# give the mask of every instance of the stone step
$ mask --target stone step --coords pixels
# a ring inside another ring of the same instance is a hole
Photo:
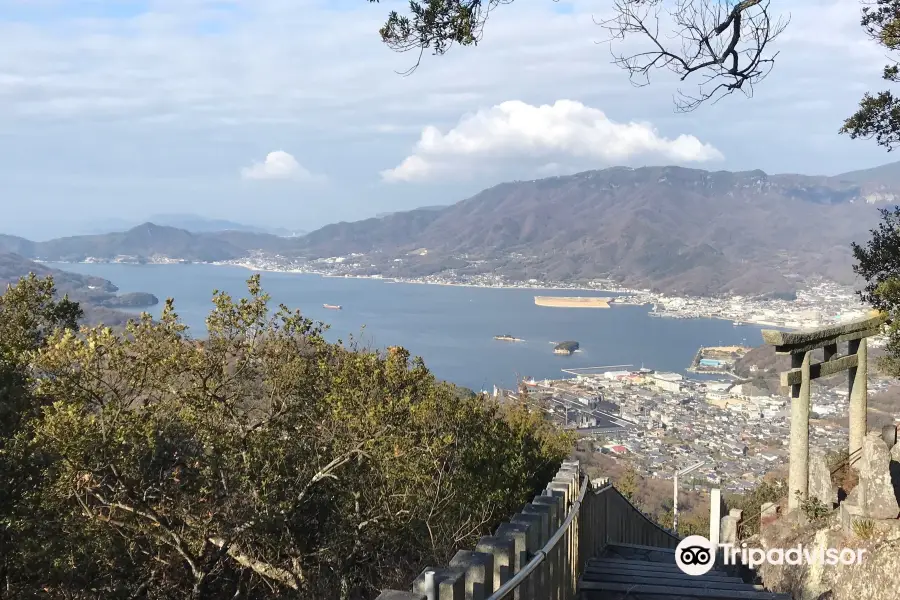
[[[678,587],[688,587],[702,589],[765,591],[764,586],[745,583],[737,578],[733,581],[722,581],[687,575],[682,577],[657,575],[647,573],[640,575],[633,573],[599,573],[587,572],[582,576],[582,581],[587,582],[622,583]]]
[[[579,584],[580,600],[587,600],[768,600],[791,600],[790,595],[752,589],[748,590],[707,589],[689,586],[653,585],[630,583],[598,582],[581,580]]]
[[[728,575],[713,571],[701,576],[694,576],[686,574],[679,570],[669,571],[652,570],[641,568],[640,566],[612,564],[595,564],[585,567],[585,578],[594,580],[603,579],[605,575],[617,575],[674,579],[699,580],[703,581],[740,584],[745,582],[738,577]]]
[[[649,562],[658,562],[674,564],[675,549],[673,549],[627,544],[610,544],[605,547],[600,557],[619,558]]]
[[[623,559],[623,558],[604,557],[589,560],[586,566],[599,565],[620,566],[626,568],[639,569],[643,571],[662,572],[672,572],[683,573],[674,561],[670,563]],[[727,576],[731,575],[726,570],[715,567],[709,572],[714,575]]]

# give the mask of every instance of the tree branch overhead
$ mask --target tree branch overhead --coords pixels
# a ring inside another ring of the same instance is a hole
[[[790,18],[771,18],[768,0],[725,1],[709,0],[615,0],[613,9],[614,17],[598,22],[608,33],[614,63],[628,72],[634,85],[641,87],[649,84],[651,71],[663,69],[673,72],[684,82],[694,74],[699,81],[696,92],[678,91],[675,107],[680,111],[691,111],[707,101],[715,102],[739,89],[751,97],[754,84],[763,80],[773,68],[777,53],[768,53],[768,47],[787,26]],[[638,52],[622,52],[615,49],[615,42],[628,43],[632,41],[645,44],[646,49]]]

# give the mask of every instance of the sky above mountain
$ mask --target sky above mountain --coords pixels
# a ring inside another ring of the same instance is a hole
[[[414,54],[396,54],[382,45],[377,31],[390,9],[405,10],[405,2],[343,0],[0,0],[0,175],[5,209],[0,231],[41,239],[86,230],[94,220],[116,218],[136,221],[152,213],[187,212],[269,226],[311,229],[333,221],[362,219],[380,213],[454,202],[496,183],[622,165],[676,164],[714,169],[830,174],[877,165],[892,159],[871,142],[850,140],[836,133],[866,90],[878,90],[885,53],[867,40],[858,24],[860,7],[854,0],[774,0],[790,12],[791,24],[771,50],[779,52],[775,68],[750,99],[738,94],[688,114],[674,113],[672,97],[679,84],[661,72],[650,87],[635,88],[612,62],[606,32],[595,24],[608,15],[612,0],[520,0],[495,10],[478,48],[454,48],[444,57],[425,56],[414,74],[400,75],[416,62]]]

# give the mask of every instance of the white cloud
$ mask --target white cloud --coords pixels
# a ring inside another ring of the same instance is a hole
[[[572,100],[558,100],[552,105],[534,106],[521,101],[508,101],[463,117],[454,128],[445,133],[433,126],[425,127],[413,153],[394,168],[382,172],[382,179],[391,182],[455,178],[512,160],[540,160],[555,166],[557,158],[574,159],[578,162],[600,166],[626,163],[637,158],[656,160],[672,163],[690,163],[722,160],[722,153],[710,144],[705,144],[694,136],[683,134],[673,139],[662,136],[650,123],[642,122],[619,123],[609,119],[603,111]]]
[[[241,169],[241,178],[255,180],[282,180],[311,181],[319,178],[300,165],[292,155],[284,151],[272,151],[267,155],[264,161],[260,163],[255,163],[251,166]]]
[[[670,74],[654,72],[651,86],[634,90],[624,72],[611,65],[606,31],[594,24],[610,14],[612,0],[570,0],[571,12],[563,15],[554,0],[521,0],[497,7],[477,48],[455,48],[444,57],[426,56],[412,76],[398,75],[416,62],[416,53],[396,54],[385,48],[376,32],[390,10],[408,11],[407,0],[157,0],[118,2],[91,0],[0,0],[0,47],[0,179],[18,182],[8,196],[29,199],[20,219],[39,219],[48,212],[91,218],[115,209],[140,211],[149,202],[165,196],[175,209],[186,200],[198,203],[198,211],[213,214],[255,210],[260,193],[304,218],[304,229],[337,219],[352,219],[422,205],[423,193],[415,186],[380,186],[377,173],[412,155],[432,169],[441,162],[413,148],[428,123],[445,137],[465,112],[515,99],[536,107],[565,97],[602,110],[616,122],[652,122],[664,139],[688,132],[728,156],[720,168],[837,173],[889,160],[875,144],[849,140],[835,132],[857,105],[863,91],[887,87],[878,76],[886,59],[859,27],[859,3],[851,0],[797,0],[772,3],[773,11],[792,13],[791,26],[772,48],[780,52],[773,74],[756,88],[752,100],[737,94],[689,115],[673,114],[672,94],[678,87],[693,93],[700,77],[681,82]],[[329,201],[297,203],[294,186],[232,185],[240,166],[250,166],[246,148],[289,148],[313,170],[330,169]],[[516,177],[529,178],[597,166],[601,159],[549,151],[540,156],[468,162],[474,174],[490,166],[490,176],[457,185],[437,185],[427,190],[429,204],[456,201],[494,183]],[[91,179],[91,192],[76,210],[59,199],[64,181]],[[123,206],[116,177],[143,191]],[[218,186],[219,193],[196,194],[182,178],[199,187]],[[660,152],[647,154],[647,163],[671,163]]]

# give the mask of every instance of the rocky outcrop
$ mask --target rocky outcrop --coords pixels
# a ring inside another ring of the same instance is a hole
[[[765,548],[793,548],[799,544],[813,553],[831,548],[839,549],[862,550],[862,562],[852,565],[807,564],[793,565],[762,565],[758,572],[765,587],[771,591],[791,593],[795,600],[859,600],[894,598],[896,591],[900,589],[900,528],[892,527],[876,529],[872,538],[863,540],[845,534],[841,529],[837,513],[833,513],[828,518],[800,529],[791,527],[782,520],[777,527],[767,528],[764,535],[752,544]]]
[[[846,502],[860,508],[863,515],[868,518],[877,519],[896,519],[900,513],[900,508],[891,475],[891,453],[878,432],[871,432],[864,438],[862,456],[857,464],[857,468],[860,475],[860,483],[849,495]]]

